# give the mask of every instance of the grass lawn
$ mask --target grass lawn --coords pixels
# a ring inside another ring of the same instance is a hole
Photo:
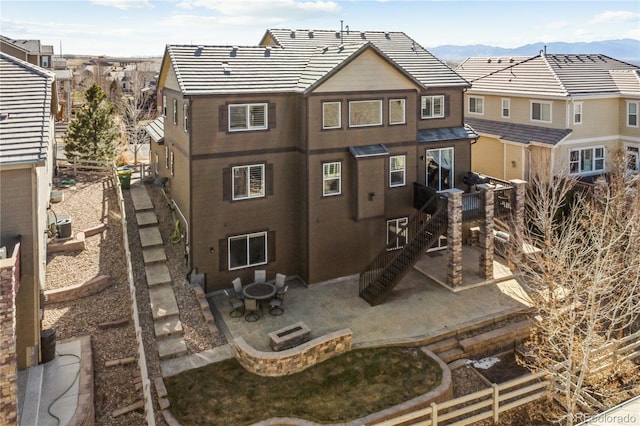
[[[234,358],[165,379],[171,405],[170,411],[182,425],[244,425],[274,417],[295,417],[321,423],[345,422],[368,415],[426,393],[441,384],[442,372],[437,363],[417,348],[388,347],[384,348],[354,350],[316,365],[297,374],[281,377],[263,377],[247,372]]]

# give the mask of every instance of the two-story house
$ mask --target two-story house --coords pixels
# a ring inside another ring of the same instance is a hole
[[[38,364],[40,358],[41,294],[45,287],[46,249],[47,245],[47,209],[49,205],[53,172],[54,117],[57,110],[55,75],[51,72],[0,52],[0,163],[0,374],[7,385],[0,394],[0,420],[7,420],[8,424],[16,422],[6,418],[16,415],[16,367],[22,369]]]
[[[455,70],[473,84],[465,94],[465,121],[479,133],[480,137],[472,149],[472,165],[474,171],[505,179],[519,178],[527,180],[532,167],[540,167],[555,176],[574,175],[587,181],[607,172],[613,147],[623,145],[628,154],[630,170],[640,172],[638,157],[640,145],[640,129],[638,125],[638,114],[640,103],[640,67],[602,55],[568,54],[541,54],[527,58],[468,58]]]
[[[471,142],[477,135],[463,123],[463,92],[470,84],[404,33],[384,32],[289,30],[267,30],[259,46],[167,46],[157,86],[163,132],[154,127],[151,148],[152,170],[168,179],[167,188],[181,224],[191,268],[206,276],[206,291],[227,288],[236,276],[250,282],[254,269],[266,269],[270,276],[280,273],[299,276],[309,284],[359,273],[388,244],[401,246],[403,239],[395,238],[414,212],[414,183],[439,191],[464,187],[463,178],[471,169]]]
[[[52,69],[52,61],[54,53],[53,45],[43,45],[40,40],[28,40],[24,39],[20,40],[15,40],[4,36],[0,36],[0,51],[14,57],[37,66],[48,69]]]

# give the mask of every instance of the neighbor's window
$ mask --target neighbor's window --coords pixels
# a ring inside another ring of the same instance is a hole
[[[484,98],[482,97],[469,97],[469,113],[478,114],[483,114],[484,110],[483,106]]]
[[[389,158],[390,182],[390,187],[397,187],[405,185],[406,165],[406,155],[398,155],[396,156],[392,156]]]
[[[323,129],[332,129],[341,128],[341,102],[323,102]]]
[[[349,127],[358,127],[382,125],[382,100],[370,100],[368,101],[349,101]]]
[[[581,102],[577,102],[573,104],[573,123],[576,124],[582,124],[583,108],[583,103]]]
[[[337,195],[341,194],[341,162],[330,162],[328,163],[323,163],[323,196],[330,196]]]
[[[169,156],[169,162],[170,174],[173,176],[175,172],[174,153],[173,151],[170,151]]]
[[[605,167],[605,161],[604,157],[605,151],[603,146],[596,147],[579,149],[572,149],[569,153],[569,158],[570,174],[576,174],[599,172],[604,171]]]
[[[406,115],[405,111],[406,99],[390,99],[389,102],[389,125],[402,124],[406,124]]]
[[[638,102],[627,102],[627,120],[626,122],[628,127],[638,127],[638,119],[639,107],[640,103]]]
[[[268,105],[264,102],[259,104],[239,104],[229,105],[229,131],[263,130],[267,128],[267,109]]]
[[[176,125],[178,121],[178,103],[177,99],[174,99],[173,102],[173,124]]]
[[[165,118],[167,114],[167,99],[166,95],[163,95],[162,100],[162,114]]]
[[[393,250],[401,248],[405,246],[407,242],[408,232],[406,228],[408,222],[408,218],[404,217],[402,218],[392,219],[387,221],[387,250]]]
[[[165,168],[168,169],[169,169],[169,149],[168,145],[165,145]]]
[[[531,101],[531,120],[534,121],[551,122],[551,103],[549,102]]]
[[[158,175],[159,171],[159,164],[158,166],[159,161],[159,157],[157,153],[155,153],[154,170],[154,174],[157,175]]]
[[[233,200],[263,197],[265,196],[265,169],[264,164],[260,164],[254,165],[232,167],[233,184]]]
[[[502,118],[509,118],[510,116],[510,99],[508,98],[505,98],[501,99],[501,114]]]
[[[640,172],[640,146],[636,145],[628,145],[627,148],[627,170],[633,172]]]
[[[260,265],[267,264],[267,232],[258,232],[256,233],[241,235],[228,238],[228,269],[231,270]]]
[[[426,119],[436,118],[440,118],[444,117],[444,95],[438,95],[436,96],[422,96],[421,101],[421,118]]]
[[[188,103],[184,102],[186,103],[183,103],[183,128],[185,132],[188,132],[189,131],[188,120]]]

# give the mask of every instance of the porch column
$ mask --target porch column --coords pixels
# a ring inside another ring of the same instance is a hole
[[[463,191],[455,188],[446,191],[448,202],[447,250],[448,260],[447,285],[452,288],[456,288],[462,286],[462,197]]]
[[[519,259],[523,252],[523,241],[525,226],[524,220],[526,199],[526,186],[527,182],[519,179],[514,179],[509,181],[513,187],[515,193],[513,198],[512,227],[513,238],[514,238],[513,244],[515,249],[515,254]]]
[[[0,375],[3,379],[3,383],[0,383],[0,424],[12,425],[17,423],[17,399],[18,395],[17,386],[16,330],[15,309],[16,283],[15,274],[15,264],[12,264],[15,259],[10,258],[0,260]]]
[[[479,259],[479,269],[481,277],[485,279],[494,279],[493,263],[494,259],[494,240],[493,236],[494,224],[494,195],[493,186],[489,184],[481,184],[476,187],[480,190],[479,205],[479,209],[482,215],[482,219],[480,224],[479,241],[481,252]]]

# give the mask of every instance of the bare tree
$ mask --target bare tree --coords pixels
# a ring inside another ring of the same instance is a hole
[[[138,164],[138,155],[143,145],[149,142],[149,135],[144,131],[144,127],[152,118],[152,111],[149,107],[148,96],[152,91],[145,91],[146,81],[143,73],[133,70],[128,78],[129,86],[127,90],[123,94],[118,105],[118,109],[121,117],[126,143],[134,155],[134,163]]]
[[[630,361],[620,362],[615,359],[616,340],[638,331],[640,312],[640,200],[638,196],[639,182],[626,176],[623,155],[618,152],[616,165],[607,182],[597,183],[588,190],[571,177],[555,178],[539,170],[533,173],[529,186],[524,234],[513,239],[537,246],[541,250],[525,257],[516,254],[514,246],[511,251],[513,260],[526,279],[537,314],[537,322],[530,340],[526,346],[524,362],[533,370],[546,372],[553,383],[553,395],[563,408],[563,414],[557,419],[568,425],[629,398],[640,391],[640,370]]]

